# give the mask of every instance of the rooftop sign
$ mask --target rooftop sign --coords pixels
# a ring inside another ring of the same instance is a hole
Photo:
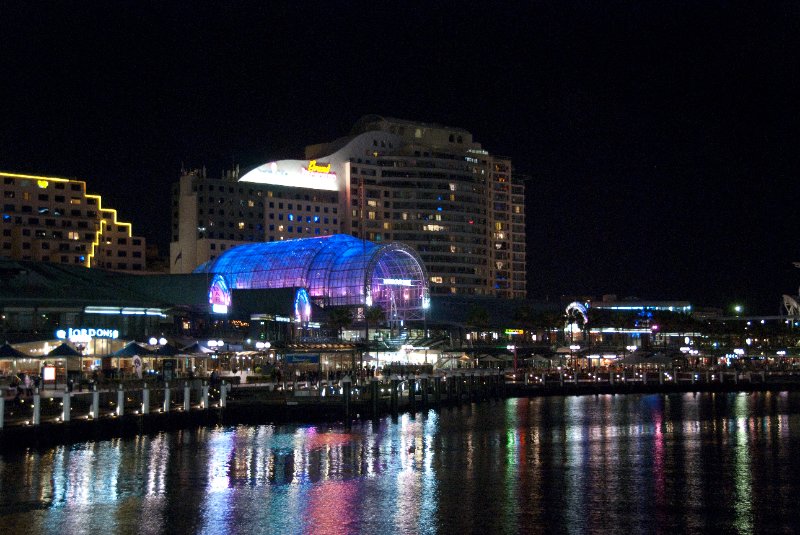
[[[333,164],[329,163],[323,165],[314,160],[307,161],[299,160],[282,160],[264,164],[242,176],[240,181],[283,186],[296,187],[332,191],[338,191],[337,174],[331,170]]]

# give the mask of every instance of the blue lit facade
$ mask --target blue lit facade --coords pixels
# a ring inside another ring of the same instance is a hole
[[[245,244],[227,250],[216,259],[197,268],[194,272],[214,274],[217,287],[224,286],[232,291],[246,289],[306,288],[310,299],[320,306],[365,306],[379,305],[393,318],[403,320],[422,319],[429,300],[427,276],[421,260],[413,249],[400,243],[377,244],[346,235],[338,234],[325,237]]]

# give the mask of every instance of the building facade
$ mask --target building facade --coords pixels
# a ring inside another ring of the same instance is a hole
[[[428,270],[431,295],[487,295],[508,298],[525,298],[526,285],[524,184],[513,176],[511,160],[489,154],[465,129],[367,115],[358,121],[349,135],[333,142],[307,146],[304,160],[284,160],[267,163],[239,177],[238,170],[224,175],[221,179],[208,179],[203,172],[184,173],[173,192],[173,225],[170,255],[171,273],[184,273],[215,257],[233,244],[252,241],[270,241],[342,233],[378,243],[396,241],[409,245],[418,253]]]
[[[2,221],[0,225],[0,256],[17,260],[39,261],[135,272],[146,270],[146,243],[144,237],[133,236],[131,223],[118,221],[116,210],[103,207],[101,196],[86,193],[86,182],[78,180],[0,172],[2,183]]]
[[[170,273],[190,273],[198,266],[210,260],[214,260],[231,247],[245,243],[278,241],[304,237],[332,235],[339,231],[339,214],[338,193],[314,188],[256,184],[240,181],[238,169],[227,171],[219,178],[208,177],[204,168],[182,172],[179,182],[173,185],[172,200],[172,221],[170,251]]]

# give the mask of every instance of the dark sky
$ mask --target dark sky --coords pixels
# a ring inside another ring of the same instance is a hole
[[[517,172],[528,175],[529,297],[540,298],[572,294],[632,296],[691,300],[695,305],[729,306],[736,300],[754,312],[778,312],[781,293],[796,293],[800,274],[790,263],[800,260],[800,184],[798,180],[800,68],[800,2],[596,2],[508,3],[430,2],[408,3],[356,2],[3,2],[0,8],[0,170],[81,178],[141,234],[165,251],[169,240],[169,191],[181,168],[205,165],[214,176],[237,161],[245,170],[271,159],[301,157],[303,146],[345,136],[359,116],[370,113],[466,128],[489,152],[512,157]]]

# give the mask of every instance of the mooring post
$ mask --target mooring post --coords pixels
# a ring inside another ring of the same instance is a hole
[[[422,403],[423,407],[427,407],[429,402],[429,395],[428,391],[429,385],[429,377],[427,373],[423,373],[421,376]]]
[[[149,396],[150,392],[149,391],[148,384],[144,383],[142,391],[142,414],[145,415],[150,413],[150,401]]]
[[[71,418],[71,398],[72,394],[68,387],[65,387],[64,394],[62,400],[62,422],[69,422]]]
[[[372,403],[372,414],[373,418],[377,419],[379,415],[379,400],[380,384],[378,378],[373,375],[370,379],[370,383]]]
[[[210,408],[209,405],[209,386],[207,382],[203,380],[202,391],[202,408],[206,410]]]
[[[5,401],[4,397],[0,395],[0,430],[2,430],[4,426]]]
[[[221,383],[220,390],[220,400],[219,407],[221,408],[225,408],[227,403],[227,385],[224,379]]]
[[[124,415],[124,406],[125,404],[124,399],[124,394],[123,385],[119,382],[117,392],[117,403],[116,414],[119,418]]]
[[[390,375],[391,401],[391,411],[392,415],[397,415],[398,411],[398,398],[399,378],[396,374]]]
[[[190,386],[187,380],[184,387],[184,404],[183,402],[184,411],[189,412],[191,407],[191,393]]]
[[[434,401],[437,406],[441,404],[441,387],[442,377],[437,374],[433,376],[434,384]]]
[[[351,404],[352,382],[351,378],[347,375],[342,378],[341,383],[343,391],[343,397],[345,413],[345,420],[349,422],[351,415]]]
[[[164,393],[163,412],[168,413],[170,409],[171,393],[170,387],[168,382],[165,382]]]
[[[39,426],[41,418],[41,398],[38,387],[34,389],[34,394],[33,398],[34,402],[33,409],[33,425]]]
[[[96,420],[100,417],[99,412],[99,393],[96,381],[93,385],[92,398],[92,404],[91,417]]]
[[[411,373],[408,378],[409,398],[409,407],[412,414],[416,413],[416,387],[417,383],[415,374]]]

